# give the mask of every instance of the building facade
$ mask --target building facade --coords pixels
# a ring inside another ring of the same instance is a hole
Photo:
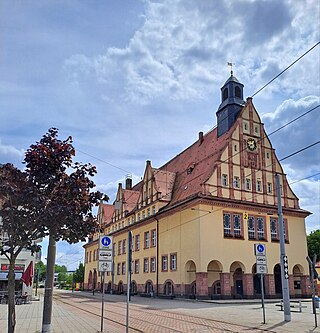
[[[160,295],[198,298],[251,298],[260,297],[261,292],[260,277],[256,272],[254,244],[266,244],[267,272],[264,276],[265,295],[269,298],[281,297],[281,279],[279,233],[277,209],[276,174],[281,176],[281,201],[283,209],[286,249],[289,263],[289,282],[291,298],[310,295],[309,271],[306,259],[307,251],[305,220],[309,213],[299,207],[298,199],[291,189],[251,98],[243,99],[243,86],[232,74],[221,89],[221,102],[217,112],[217,127],[204,135],[201,131],[196,142],[159,168],[155,168],[147,160],[143,178],[138,184],[132,187],[131,179],[127,179],[125,189],[120,183],[114,204],[100,204],[99,218],[105,234],[113,236],[114,256],[114,271],[106,275],[106,289],[122,294],[126,289],[128,230],[133,234],[133,246],[131,287],[134,293],[145,295]],[[94,235],[85,246],[85,289],[92,289],[94,280],[100,287],[101,277],[98,271],[98,235]]]

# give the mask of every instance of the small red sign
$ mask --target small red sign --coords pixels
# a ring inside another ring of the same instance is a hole
[[[25,265],[15,265],[14,271],[17,272],[23,272],[25,268]],[[1,264],[1,271],[9,271],[9,264]]]

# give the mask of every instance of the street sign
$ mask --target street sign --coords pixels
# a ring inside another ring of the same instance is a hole
[[[256,257],[258,255],[266,255],[266,248],[264,244],[255,244],[255,253]]]
[[[101,261],[111,261],[112,263],[112,250],[104,250],[100,249],[98,253],[98,260]]]
[[[103,261],[99,261],[99,272],[111,272],[112,270],[112,262]]]
[[[99,241],[99,249],[105,249],[112,250],[112,246],[113,240],[112,242],[112,237],[108,236],[100,236]]]
[[[257,255],[256,258],[256,264],[259,265],[267,265],[266,256],[261,255]]]
[[[246,222],[248,219],[248,214],[249,213],[245,212],[243,214],[243,220]]]
[[[289,277],[289,271],[288,264],[288,260],[287,256],[283,256],[283,260],[284,274],[285,279],[288,279]]]
[[[256,265],[257,269],[257,274],[266,274],[267,272],[267,266],[265,265],[257,265],[259,264]]]

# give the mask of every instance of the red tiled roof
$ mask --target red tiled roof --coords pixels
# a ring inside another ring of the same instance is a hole
[[[199,140],[171,160],[159,169],[176,173],[176,176],[174,184],[172,200],[169,205],[170,206],[202,191],[202,186],[209,178],[212,174],[216,166],[220,159],[223,150],[227,145],[231,130],[217,139],[217,130],[216,128],[203,136],[203,140],[201,144]],[[189,172],[186,171],[190,168]]]
[[[172,192],[175,180],[175,173],[157,169],[153,169],[153,171],[155,179],[155,184],[157,191],[161,193],[161,199],[170,201],[172,197]]]
[[[123,210],[128,212],[129,213],[135,209],[137,205],[139,199],[140,193],[139,191],[129,190],[125,189],[123,192]]]
[[[105,223],[107,223],[111,221],[111,218],[113,214],[115,209],[114,205],[108,204],[102,204],[103,209],[104,219]]]

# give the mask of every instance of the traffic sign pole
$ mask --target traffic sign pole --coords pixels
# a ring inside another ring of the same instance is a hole
[[[276,178],[277,195],[278,205],[278,221],[280,244],[280,261],[281,267],[282,289],[284,309],[284,320],[287,322],[291,321],[290,302],[288,276],[289,278],[288,266],[288,262],[285,250],[285,243],[284,230],[283,219],[281,199],[280,180],[280,175],[277,173]]]
[[[267,272],[266,250],[266,246],[263,244],[254,244],[255,248],[256,262],[256,273],[261,275],[260,276],[261,296],[261,300],[263,312],[263,323],[265,324],[266,321],[265,316],[264,294],[264,276]]]
[[[260,281],[261,287],[261,298],[263,313],[263,324],[267,323],[266,322],[265,312],[264,297],[264,275],[262,274],[260,274],[260,279],[261,283]]]

